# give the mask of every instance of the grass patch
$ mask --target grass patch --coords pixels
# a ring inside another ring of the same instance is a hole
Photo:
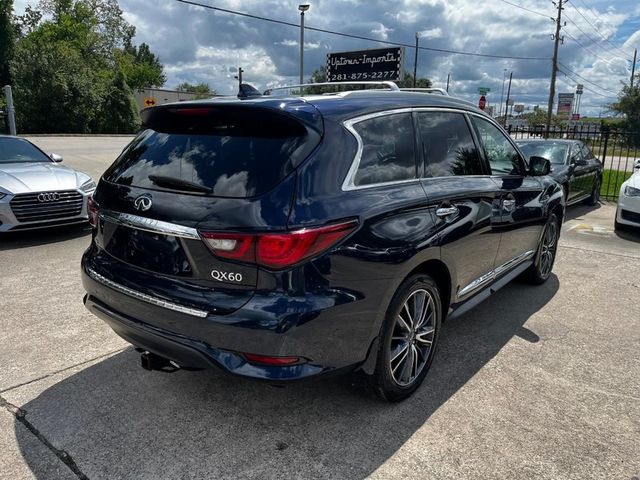
[[[616,170],[606,169],[603,172],[602,182],[600,192],[601,197],[610,198],[617,198],[618,196],[621,184],[629,178],[634,173]]]

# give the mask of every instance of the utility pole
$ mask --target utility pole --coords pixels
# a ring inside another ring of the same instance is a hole
[[[550,128],[555,92],[555,87],[558,64],[558,53],[559,43],[564,40],[560,36],[561,22],[561,18],[563,7],[563,0],[558,0],[558,5],[557,3],[558,11],[556,21],[556,31],[554,37],[554,53],[552,63],[552,68],[550,88],[548,103],[546,130],[548,134]]]
[[[503,78],[501,96],[500,101],[499,116],[503,115],[502,114],[502,108],[504,97],[504,89],[506,77],[506,74],[507,68],[503,69]]]
[[[633,88],[634,83],[635,69],[637,53],[637,49],[634,49],[634,55],[633,60],[631,77],[630,82],[630,87]]]
[[[300,12],[300,64],[299,81],[300,85],[304,84],[304,30],[305,12],[309,10],[310,6],[309,4],[302,4],[297,7]],[[302,88],[299,93],[302,94]]]
[[[16,134],[15,112],[12,95],[12,90],[10,85],[4,86],[4,91],[6,103],[7,116],[6,117],[8,122],[9,130],[9,134],[15,136]]]
[[[447,78],[446,91],[448,94],[449,90],[450,80],[451,73],[449,71]]]
[[[511,89],[513,72],[511,72],[510,75],[509,79],[508,88],[505,106],[505,111],[503,127],[506,128],[508,113],[509,109],[510,93]]]
[[[233,77],[239,81],[239,87],[241,86],[243,82],[243,78],[242,75],[244,72],[244,70],[240,67],[238,67],[238,75],[237,75]]]
[[[419,34],[420,33],[416,32],[415,45],[414,67],[413,76],[413,88],[415,88],[417,84],[417,68],[418,60],[419,38]]]

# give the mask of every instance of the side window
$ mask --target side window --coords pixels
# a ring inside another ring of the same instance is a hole
[[[573,164],[577,163],[581,160],[583,159],[583,153],[581,148],[579,144],[573,144],[571,148],[572,148],[571,153],[571,157],[570,163]]]
[[[377,117],[359,122],[354,125],[355,130],[361,138],[363,149],[359,165],[354,180],[356,186],[368,185],[416,178],[416,161],[414,132],[411,113],[401,113]]]
[[[586,144],[582,144],[581,147],[582,152],[584,160],[585,159],[590,160],[594,158],[594,156],[592,152]]]
[[[489,163],[493,175],[517,175],[521,174],[520,155],[507,138],[498,128],[491,123],[481,118],[473,117],[473,121],[477,128],[479,136],[482,142],[485,155]]]
[[[438,112],[417,112],[417,117],[425,163],[425,177],[436,177],[458,175],[483,175],[483,171],[480,156],[464,116],[458,113]]]

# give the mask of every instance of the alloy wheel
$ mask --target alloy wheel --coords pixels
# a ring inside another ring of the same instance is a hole
[[[405,387],[411,385],[420,374],[426,365],[431,353],[435,336],[436,314],[436,306],[431,293],[424,289],[417,289],[412,292],[405,301],[395,321],[391,341],[389,366],[393,380],[399,385]]]
[[[540,275],[544,278],[548,277],[550,275],[553,265],[557,245],[558,233],[558,227],[557,222],[551,221],[547,226],[541,242],[541,248],[539,262]]]

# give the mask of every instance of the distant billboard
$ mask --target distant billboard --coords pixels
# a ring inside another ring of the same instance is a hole
[[[574,98],[574,93],[559,93],[558,96],[557,115],[569,115],[572,111],[573,102]]]
[[[381,81],[388,80],[393,81],[402,79],[404,48],[384,48],[378,49],[332,53],[327,54],[326,74],[328,82],[353,81]]]
[[[516,104],[514,107],[515,112],[520,113],[524,112],[525,108],[525,105],[523,104]]]

